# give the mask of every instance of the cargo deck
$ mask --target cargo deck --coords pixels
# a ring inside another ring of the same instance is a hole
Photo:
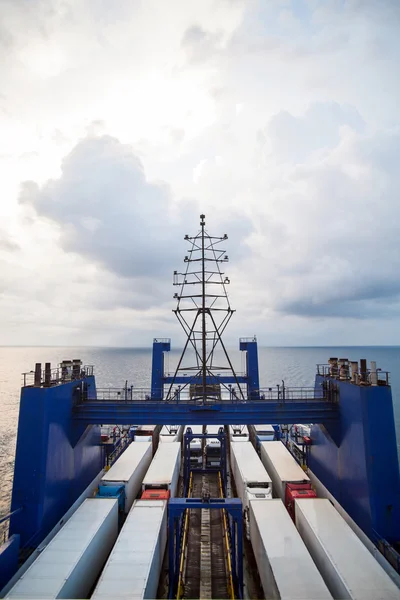
[[[224,517],[221,510],[199,509],[191,509],[188,516],[187,529],[187,540],[183,570],[182,585],[183,594],[177,598],[231,598],[229,591],[229,575],[227,561],[227,552],[226,543],[227,539],[224,534]],[[192,475],[191,496],[200,498],[207,494],[212,497],[220,497],[221,493],[219,473],[212,473],[204,474],[196,473]]]

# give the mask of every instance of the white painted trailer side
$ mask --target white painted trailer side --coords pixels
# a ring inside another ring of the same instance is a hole
[[[254,430],[257,437],[260,442],[265,441],[273,441],[275,437],[276,433],[274,427],[270,424],[255,424],[254,426]]]
[[[141,488],[142,481],[151,463],[152,457],[152,442],[144,442],[139,444],[132,442],[104,476],[101,478],[101,484],[107,486],[124,485],[125,489],[125,513],[128,513]]]
[[[285,488],[287,482],[310,482],[309,478],[281,441],[269,441],[260,443],[261,455],[261,460],[272,480],[274,496],[279,497],[283,502],[285,499]]]
[[[178,483],[181,460],[181,444],[178,442],[170,442],[172,443],[160,445],[142,482],[142,491],[149,489],[161,489],[170,490],[171,498],[176,495]]]
[[[87,598],[114,544],[118,534],[118,503],[116,499],[92,498],[84,501],[72,516],[8,593],[6,598],[72,598]]]
[[[249,431],[247,425],[229,425],[229,431],[230,441],[233,442],[248,442],[249,440]]]
[[[295,515],[297,528],[333,596],[337,598],[348,598],[354,600],[400,600],[400,590],[390,578],[329,501],[321,498],[312,499],[295,500]]]
[[[232,473],[234,478],[238,495],[242,502],[243,510],[248,508],[249,499],[260,497],[268,498],[272,498],[272,481],[253,446],[250,442],[232,442],[230,445],[230,452]]]
[[[156,598],[167,538],[167,502],[158,500],[137,500],[127,518],[115,545],[100,577],[92,597],[96,600],[110,599],[117,600],[121,599]]]
[[[250,538],[264,592],[265,598],[271,599],[294,600],[320,600],[331,599],[331,596],[321,576],[284,505],[278,498],[267,502],[260,500],[250,500]]]
[[[177,442],[182,442],[183,426],[179,425],[164,425],[161,430],[160,433],[159,441],[164,443]]]

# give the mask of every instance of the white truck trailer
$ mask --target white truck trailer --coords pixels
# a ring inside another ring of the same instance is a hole
[[[230,447],[231,469],[235,482],[237,493],[242,502],[243,507],[243,511],[248,511],[249,501],[252,499],[272,499],[272,482],[270,477],[257,454],[253,446],[250,442],[231,442]]]
[[[256,436],[258,444],[264,441],[275,441],[276,432],[272,424],[256,424],[252,427],[254,427],[255,436]]]
[[[109,486],[114,486],[123,485],[125,489],[125,513],[128,513],[141,488],[142,481],[151,463],[152,457],[152,441],[141,442],[143,443],[132,442],[103,477],[102,477],[100,485]]]
[[[230,441],[233,442],[248,442],[249,440],[249,431],[247,425],[229,425],[229,433]]]
[[[274,496],[280,498],[285,503],[286,483],[309,483],[310,479],[293,457],[281,441],[269,441],[267,442],[261,442],[260,446],[261,452],[261,460],[272,480]]]
[[[153,599],[157,597],[157,591],[167,539],[167,501],[153,500],[137,500],[127,518],[116,543],[105,566],[92,596],[96,600],[108,599],[119,600],[149,598]]]
[[[159,439],[160,443],[163,442],[182,442],[183,425],[164,425],[161,430]]]
[[[69,598],[73,599],[87,598],[117,538],[118,532],[118,504],[117,499],[91,498],[85,500],[33,563],[10,590],[5,598]]]
[[[250,500],[250,537],[265,597],[269,599],[302,600],[320,600],[331,599],[331,596],[320,574],[285,507],[278,498],[267,502],[260,500]]]
[[[295,504],[296,525],[314,561],[322,575],[330,591],[335,598],[346,598],[354,600],[400,600],[400,590],[353,531],[327,499],[317,499],[297,500]]]
[[[268,474],[251,442],[231,442],[230,447],[231,472],[234,479],[238,496],[242,502],[245,529],[247,538],[249,538],[249,501],[253,499],[259,499],[268,500],[272,499],[272,484],[271,479]]]
[[[160,445],[142,482],[142,498],[152,499],[152,494],[164,491],[169,492],[168,496],[172,497],[176,496],[178,483],[181,460],[181,444],[178,442],[173,442]],[[161,497],[166,497],[164,493]]]

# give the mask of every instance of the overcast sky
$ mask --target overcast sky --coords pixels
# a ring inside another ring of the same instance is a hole
[[[398,0],[31,0],[0,0],[0,162],[1,184],[0,217],[0,344],[149,346],[154,336],[171,337],[176,347],[182,339],[174,314],[172,272],[181,269],[188,248],[182,237],[199,232],[199,214],[204,212],[209,233],[228,236],[230,303],[237,310],[225,335],[230,345],[240,336],[257,335],[260,345],[319,345],[398,344],[400,329],[399,171],[400,141],[399,116],[400,4]]]

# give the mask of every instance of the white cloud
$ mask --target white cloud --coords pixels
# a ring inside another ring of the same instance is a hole
[[[193,170],[193,180],[195,184],[198,182],[201,176],[203,170],[207,162],[207,159],[202,159],[196,166]]]
[[[400,328],[398,289],[397,197],[398,109],[400,90],[397,69],[400,52],[398,3],[394,1],[243,2],[238,0],[120,2],[110,10],[109,2],[8,2],[1,3],[0,49],[4,92],[0,98],[2,187],[0,248],[3,288],[0,311],[8,317],[2,342],[50,342],[107,343],[142,343],[170,323],[170,274],[186,252],[181,237],[198,229],[198,214],[205,211],[211,232],[228,233],[232,305],[240,310],[240,319],[232,321],[231,335],[269,332],[274,343],[330,342],[341,343],[393,343]],[[19,186],[25,181],[23,195],[26,204],[18,205]],[[359,325],[362,318],[369,318],[369,334]]]

